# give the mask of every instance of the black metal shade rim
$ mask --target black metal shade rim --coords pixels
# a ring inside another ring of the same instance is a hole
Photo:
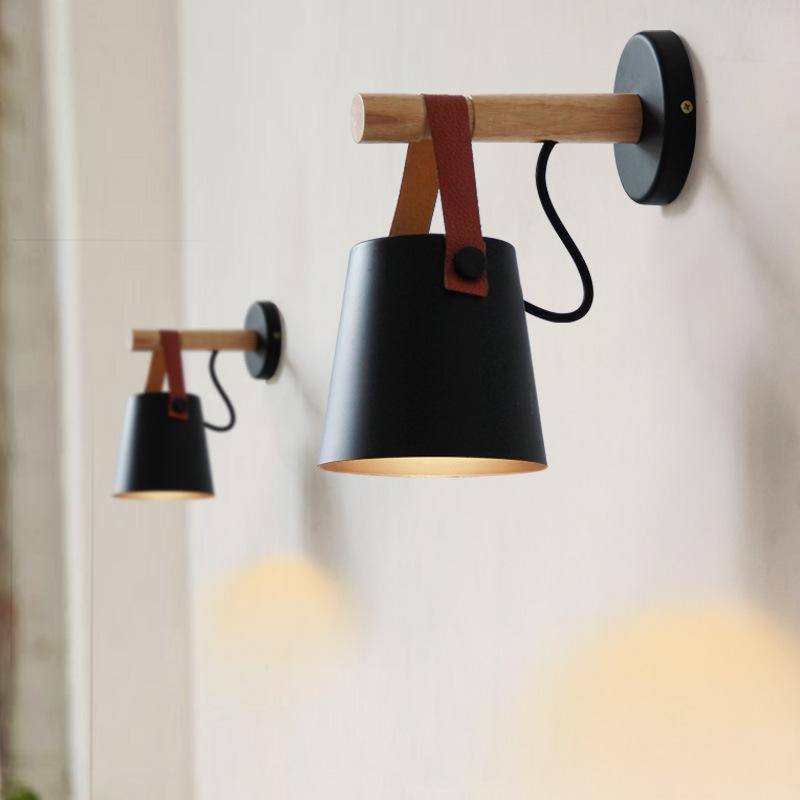
[[[144,490],[119,491],[114,492],[112,496],[116,499],[129,499],[159,501],[190,500],[194,500],[211,499],[215,497],[214,492],[210,492],[183,490]]]
[[[399,456],[388,457],[341,459],[319,463],[318,467],[325,471],[368,476],[409,477],[486,477],[537,472],[547,469],[547,464],[544,460],[480,456],[476,457],[458,456]]]
[[[406,234],[395,236],[387,236],[375,237],[360,241],[353,245],[351,251],[363,245],[386,240],[396,241],[424,239],[445,239],[445,233],[429,233],[427,234]],[[514,245],[505,240],[497,238],[484,236],[484,241],[514,249]]]
[[[167,396],[170,394],[167,392],[160,391],[158,392],[144,392],[136,393],[132,396],[136,397],[158,395],[163,395]],[[187,393],[186,396],[187,400],[191,399],[198,400],[200,399],[198,395],[191,393]]]

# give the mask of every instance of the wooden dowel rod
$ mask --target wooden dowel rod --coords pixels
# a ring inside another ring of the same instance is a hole
[[[200,350],[255,351],[258,347],[258,335],[254,330],[193,330],[180,332],[180,344],[182,350]],[[135,351],[151,351],[157,349],[160,345],[160,336],[158,330],[133,330],[131,349]]]
[[[642,104],[637,94],[576,94],[572,95],[480,95],[468,97],[474,141],[533,142],[548,140],[564,142],[633,143],[640,139],[642,124]],[[352,110],[353,135],[356,142],[412,142],[431,137],[423,95],[387,94],[359,94],[354,98]]]

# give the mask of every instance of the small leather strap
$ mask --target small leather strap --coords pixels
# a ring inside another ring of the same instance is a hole
[[[161,392],[166,371],[166,366],[163,351],[159,345],[152,353],[149,369],[144,391],[147,393],[156,393]]]
[[[161,348],[164,354],[165,365],[169,391],[168,414],[171,418],[185,420],[189,419],[187,397],[185,388],[179,335],[177,331],[169,330],[160,330]]]
[[[472,146],[472,136],[467,99],[462,96],[438,95],[424,95],[431,131],[441,195],[446,237],[445,276],[445,289],[484,297],[488,295],[488,277],[486,271],[477,279],[469,280],[461,277],[455,269],[454,256],[464,248],[476,248],[485,254],[485,244],[481,231]]]
[[[438,193],[438,182],[436,164],[432,140],[428,139],[409,144],[407,151],[401,187],[389,236],[424,234],[429,233]]]
[[[461,276],[455,268],[454,257],[465,248],[475,248],[486,254],[481,229],[472,148],[472,135],[468,104],[465,97],[448,95],[423,95],[431,130],[431,139],[409,144],[401,188],[390,235],[425,233],[429,232],[438,186],[441,190],[446,242],[444,285],[447,290],[484,297],[488,295],[488,276],[485,270],[480,277],[471,280]]]

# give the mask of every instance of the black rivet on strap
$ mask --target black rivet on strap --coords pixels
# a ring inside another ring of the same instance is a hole
[[[455,269],[459,276],[467,280],[475,280],[481,277],[484,273],[486,269],[486,256],[480,249],[473,247],[467,247],[462,249],[454,255],[453,261]]]
[[[186,411],[188,406],[187,402],[184,398],[178,397],[173,399],[172,404],[172,408],[174,412],[178,413],[182,413]]]

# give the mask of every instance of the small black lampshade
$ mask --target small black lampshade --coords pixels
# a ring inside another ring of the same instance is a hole
[[[186,395],[188,419],[184,420],[168,417],[169,394],[160,392],[138,394],[129,398],[124,423],[113,495],[122,498],[145,499],[199,499],[213,496],[213,487],[200,399],[195,395]]]
[[[445,240],[443,235],[417,235],[375,239],[358,244],[351,250],[319,464],[325,470],[360,474],[454,476],[506,474],[534,471],[547,467],[524,308],[514,247],[501,240],[485,239],[489,292],[486,298],[446,291],[443,284]]]

